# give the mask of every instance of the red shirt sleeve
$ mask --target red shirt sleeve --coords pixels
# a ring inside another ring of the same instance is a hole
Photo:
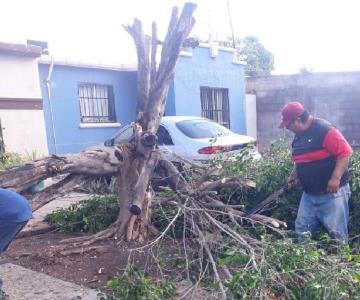
[[[343,136],[337,129],[333,128],[334,129],[330,129],[325,137],[323,142],[323,146],[329,153],[337,158],[337,159],[351,156],[353,152],[352,148]]]

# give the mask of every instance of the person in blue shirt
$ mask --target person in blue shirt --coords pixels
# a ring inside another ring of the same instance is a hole
[[[5,251],[18,234],[32,217],[32,210],[28,202],[24,197],[17,193],[13,192],[9,190],[0,188],[0,255]],[[2,282],[0,278],[0,291],[2,288]],[[0,299],[2,299],[2,290],[0,293]]]

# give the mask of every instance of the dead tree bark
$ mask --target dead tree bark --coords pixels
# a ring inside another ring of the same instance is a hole
[[[124,148],[131,147],[130,145],[121,149],[117,148],[103,148],[96,150],[90,150],[68,155],[60,156],[53,155],[53,156],[31,162],[19,167],[16,167],[0,171],[0,187],[7,188],[20,193],[37,182],[61,174],[66,174],[70,173],[80,175],[93,175],[98,176],[116,174],[121,166],[124,159],[123,155],[126,155]]]

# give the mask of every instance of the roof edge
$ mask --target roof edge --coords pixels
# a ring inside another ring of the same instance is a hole
[[[218,46],[218,49],[221,51],[227,52],[231,52],[232,53],[236,51],[236,49],[235,48],[220,46]],[[208,43],[199,43],[199,47],[202,48],[211,48],[212,46],[212,44]],[[218,42],[214,42],[212,43],[216,43]]]
[[[32,57],[37,58],[35,57],[40,57],[42,53],[42,48],[38,46],[33,45],[19,44],[12,43],[0,42],[0,53],[10,54],[12,55],[21,56]]]
[[[39,64],[49,64],[49,66],[52,62],[54,65],[62,66],[75,67],[83,68],[100,69],[106,70],[121,71],[133,71],[133,72],[137,71],[137,65],[135,64],[114,64],[98,63],[88,62],[76,60],[71,60],[66,58],[62,59],[52,59],[52,57],[51,56],[43,55],[38,61]]]

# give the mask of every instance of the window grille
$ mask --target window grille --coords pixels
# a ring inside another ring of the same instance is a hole
[[[229,102],[228,88],[218,88],[204,87],[200,87],[200,94],[201,102],[202,116],[215,121],[220,124],[228,128],[230,128]]]
[[[115,107],[114,100],[113,87],[109,85],[93,84],[87,83],[83,83],[78,85],[78,93],[80,101],[80,105],[81,123],[93,123],[112,122],[116,122]]]

